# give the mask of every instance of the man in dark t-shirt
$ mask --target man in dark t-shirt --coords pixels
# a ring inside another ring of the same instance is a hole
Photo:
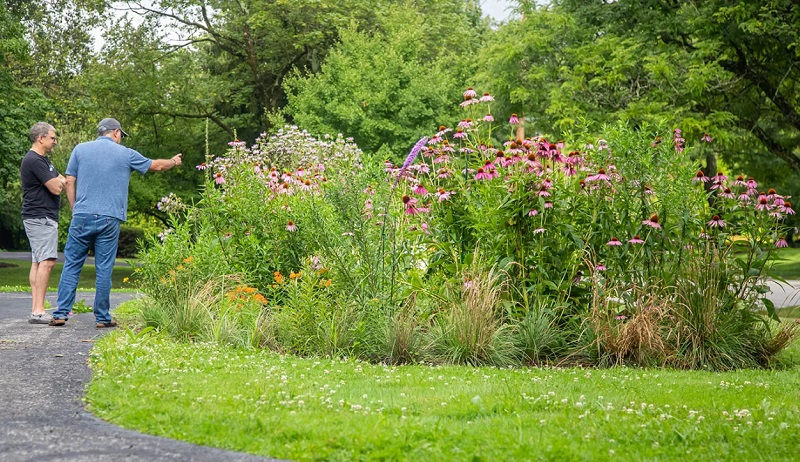
[[[55,264],[57,256],[58,232],[58,218],[61,193],[65,186],[65,177],[58,173],[47,156],[57,144],[57,140],[54,127],[46,122],[38,122],[30,129],[31,148],[22,160],[20,171],[21,184],[23,192],[22,217],[32,252],[32,264],[29,277],[32,294],[32,312],[28,321],[33,324],[48,324],[52,317],[45,313],[44,303],[51,271]]]

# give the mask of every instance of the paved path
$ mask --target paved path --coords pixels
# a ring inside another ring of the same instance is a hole
[[[25,264],[29,264],[31,260],[31,256],[30,252],[16,252],[0,251],[0,260],[20,260],[25,262]],[[120,266],[131,267],[126,260],[119,258],[115,260],[115,266]],[[63,252],[58,252],[57,263],[64,263],[64,256]],[[91,265],[95,265],[94,257],[87,257],[85,264]]]
[[[0,462],[33,461],[115,461],[261,461],[270,460],[249,455],[200,446],[126,430],[98,419],[85,410],[82,400],[85,387],[91,376],[87,361],[92,342],[107,331],[95,329],[93,314],[77,314],[66,326],[57,328],[44,325],[31,325],[26,321],[30,311],[30,295],[22,293],[0,293]],[[112,307],[131,298],[134,294],[112,293]],[[78,293],[78,299],[84,298],[90,305],[93,301],[94,293]],[[55,293],[48,293],[48,299],[55,304]]]

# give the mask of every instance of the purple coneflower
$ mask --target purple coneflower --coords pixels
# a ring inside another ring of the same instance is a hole
[[[602,264],[598,264],[595,266],[595,270],[598,271],[606,271],[606,266]]]
[[[493,122],[494,120],[493,116],[491,114],[487,114],[483,119],[484,122]]]
[[[472,120],[468,118],[463,120],[461,120],[456,127],[464,129],[471,127],[473,124]]]
[[[723,192],[719,194],[719,196],[724,198],[733,199],[735,198],[735,196],[731,189],[726,187]]]
[[[795,215],[795,211],[792,209],[791,204],[789,201],[784,201],[783,205],[781,206],[780,211],[788,215]]]
[[[448,162],[449,160],[449,156],[445,154],[442,154],[435,158],[433,162],[435,164]]]
[[[456,139],[466,138],[467,136],[467,134],[460,128],[458,128],[456,132],[455,134],[454,132],[453,138]]]
[[[728,180],[728,177],[721,172],[717,172],[715,176],[711,178],[714,182],[721,183],[722,183]]]
[[[467,97],[471,98],[475,98],[477,95],[478,94],[474,91],[473,87],[468,87],[468,88],[463,94],[463,95],[466,99]]]
[[[732,183],[732,186],[739,187],[747,186],[746,185],[743,175],[738,175],[736,180]]]
[[[767,199],[766,196],[761,196],[757,201],[758,203],[754,206],[755,210],[759,211],[770,210],[771,208]]]
[[[645,241],[641,239],[639,235],[635,235],[633,238],[628,240],[629,243],[634,244],[643,244],[644,242]]]
[[[607,245],[610,246],[622,246],[622,242],[616,237],[612,237],[610,241],[607,242]]]
[[[373,201],[370,199],[366,199],[364,206],[364,209],[367,210],[373,210],[374,206]]]
[[[776,241],[775,246],[777,248],[784,248],[788,247],[788,244],[784,237],[781,237]]]
[[[532,231],[533,234],[540,234],[545,232],[546,230],[543,228],[538,228]]]
[[[536,209],[532,209],[527,213],[529,214],[527,215],[532,217],[538,215],[538,211]]]
[[[199,165],[196,166],[197,169],[202,171],[208,168],[207,164],[204,162]]]
[[[553,208],[553,203],[551,202],[545,202],[543,206],[543,208],[547,209],[552,208]]]
[[[725,227],[725,223],[723,219],[718,215],[713,215],[712,219],[708,222],[707,223],[708,226],[714,228],[716,227],[721,228]]]
[[[409,215],[414,215],[420,212],[416,206],[418,201],[414,198],[409,197],[408,195],[404,195],[401,199],[405,206],[405,213]]]
[[[437,178],[447,178],[451,176],[451,172],[447,169],[446,168],[442,168],[437,171]]]
[[[757,189],[758,185],[756,181],[755,181],[753,177],[749,177],[746,183],[744,184],[746,185],[748,189]]]
[[[509,120],[509,124],[514,125],[520,124],[519,123],[519,119],[517,115],[516,113],[512,114]]]
[[[494,101],[494,98],[488,92],[484,92],[480,99],[481,102],[489,102]]]
[[[286,230],[290,232],[294,232],[297,230],[297,226],[295,224],[292,220],[289,220],[286,227]]]
[[[475,177],[476,180],[491,180],[493,177],[491,173],[487,172],[482,168],[478,168]]]
[[[694,182],[701,182],[705,183],[709,181],[710,180],[701,169],[696,174],[694,178],[691,180]]]
[[[223,184],[226,182],[221,172],[217,172],[215,175],[215,183],[218,184]]]
[[[660,229],[662,228],[660,224],[659,223],[659,218],[657,214],[652,214],[649,218],[649,219],[642,221],[643,226],[644,225],[649,226],[655,229]]]
[[[701,139],[701,141],[707,142],[711,142],[712,140],[711,136],[709,134],[705,133]]]
[[[420,183],[417,183],[413,189],[412,192],[417,195],[424,196],[428,194],[428,190]]]
[[[439,202],[441,203],[441,202],[449,200],[451,195],[455,192],[451,191],[447,191],[442,188],[438,188],[435,194]]]

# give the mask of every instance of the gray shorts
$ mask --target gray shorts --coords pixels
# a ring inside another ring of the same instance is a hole
[[[23,224],[30,243],[32,254],[32,262],[37,263],[49,259],[57,259],[58,231],[58,223],[50,218],[46,217],[44,218],[24,219]]]

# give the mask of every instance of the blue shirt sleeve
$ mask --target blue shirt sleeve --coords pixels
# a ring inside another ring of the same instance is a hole
[[[67,167],[65,171],[65,175],[73,176],[77,178],[78,164],[78,160],[74,148],[69,159]]]
[[[137,171],[141,174],[145,174],[148,170],[152,164],[152,160],[145,157],[138,152],[132,149],[129,149],[129,160],[131,169]]]

